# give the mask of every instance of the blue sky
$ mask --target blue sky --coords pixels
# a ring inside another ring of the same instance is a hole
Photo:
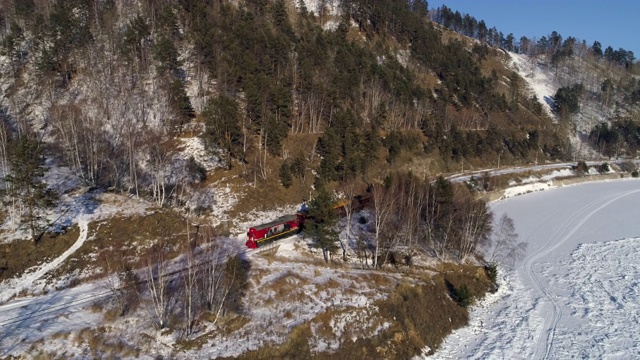
[[[590,47],[595,40],[602,42],[603,50],[610,45],[616,50],[620,48],[633,51],[636,60],[640,59],[640,1],[636,0],[480,0],[428,0],[429,8],[435,8],[444,4],[454,11],[458,10],[462,13],[468,13],[479,21],[484,20],[488,27],[494,27],[505,34],[513,33],[517,40],[522,36],[541,38],[555,30],[564,38],[571,36],[586,41]]]

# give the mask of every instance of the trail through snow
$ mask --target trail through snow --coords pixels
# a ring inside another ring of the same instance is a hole
[[[53,260],[38,267],[33,271],[25,273],[20,277],[6,280],[5,282],[1,284],[0,303],[4,303],[13,297],[24,291],[32,289],[33,284],[47,273],[55,269],[67,259],[71,255],[83,245],[87,238],[88,230],[88,220],[84,217],[78,221],[80,233],[76,242],[62,254]]]

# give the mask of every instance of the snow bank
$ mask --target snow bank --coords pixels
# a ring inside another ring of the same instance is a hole
[[[207,171],[211,171],[222,166],[219,158],[211,154],[211,152],[205,149],[205,145],[200,137],[191,137],[189,138],[180,138],[180,151],[174,157],[187,161],[192,155],[195,160],[203,166]]]
[[[553,188],[553,181],[548,181],[546,182],[541,182],[522,185],[509,188],[504,191],[502,198],[504,199],[533,192],[547,190]]]

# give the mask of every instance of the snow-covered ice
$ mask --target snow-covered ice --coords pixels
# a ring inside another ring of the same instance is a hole
[[[635,254],[640,250],[640,180],[628,180],[588,183],[543,191],[496,202],[491,205],[497,219],[506,213],[513,219],[521,241],[528,241],[529,247],[526,259],[513,270],[501,269],[501,284],[499,292],[490,295],[472,309],[470,324],[449,336],[433,358],[440,359],[471,358],[475,359],[572,358],[602,358],[625,359],[640,357],[639,286],[640,262]]]

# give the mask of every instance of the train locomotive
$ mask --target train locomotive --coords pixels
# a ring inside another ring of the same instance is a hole
[[[272,241],[290,234],[300,231],[302,225],[304,221],[304,216],[301,212],[295,214],[283,216],[271,222],[252,227],[247,231],[247,240],[245,244],[248,248],[253,249]]]
[[[270,242],[301,231],[305,220],[309,216],[306,204],[303,205],[299,212],[289,215],[285,215],[273,221],[249,228],[247,235],[247,240],[245,244],[247,248],[254,249]],[[370,200],[368,194],[364,196],[360,195],[354,197],[351,201],[352,210],[357,211],[361,210]],[[349,200],[340,200],[334,203],[333,208],[337,215],[341,217],[344,216],[346,211],[345,206],[349,204]]]

